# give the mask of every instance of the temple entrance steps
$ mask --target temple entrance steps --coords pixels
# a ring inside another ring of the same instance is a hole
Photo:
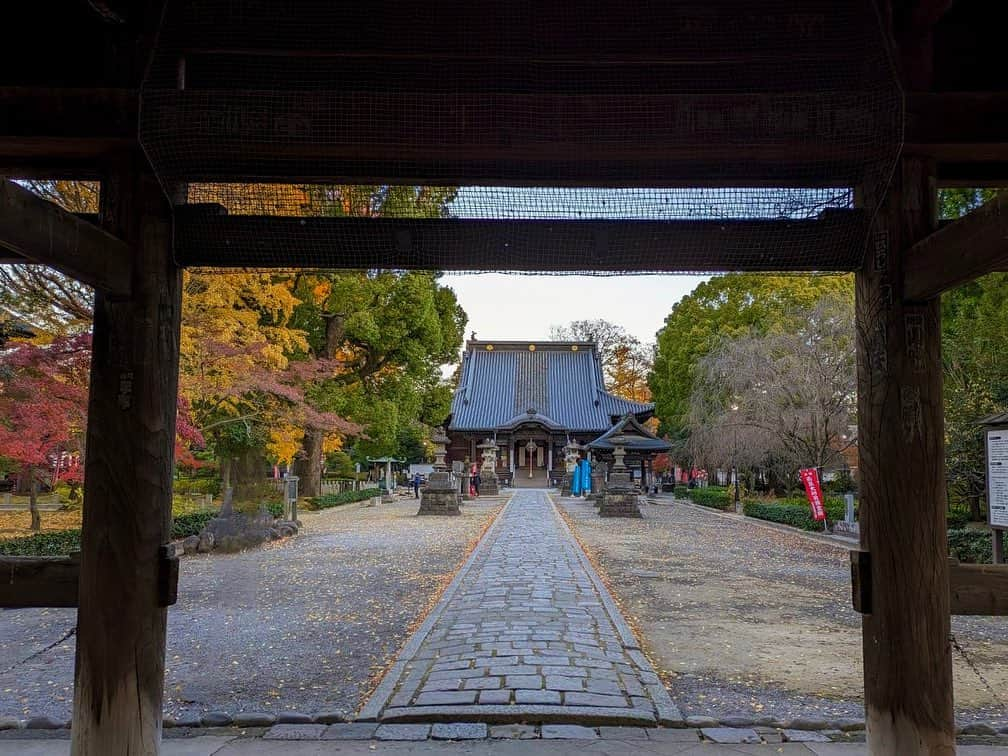
[[[533,470],[533,475],[530,479],[528,470],[516,470],[514,474],[512,486],[515,488],[529,488],[544,489],[549,487],[548,471],[544,468]]]

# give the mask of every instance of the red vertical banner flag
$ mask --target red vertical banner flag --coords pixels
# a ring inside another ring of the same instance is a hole
[[[800,477],[804,485],[807,497],[811,507],[813,519],[817,521],[822,521],[826,520],[826,514],[817,470],[814,468],[800,470]]]

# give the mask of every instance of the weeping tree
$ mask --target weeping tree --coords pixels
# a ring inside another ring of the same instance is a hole
[[[697,458],[709,463],[770,468],[783,478],[792,480],[795,469],[832,467],[843,461],[843,453],[855,443],[856,405],[856,375],[853,303],[848,296],[828,295],[801,314],[798,327],[762,334],[753,334],[725,340],[699,362],[695,386],[690,398],[688,420],[690,443]]]

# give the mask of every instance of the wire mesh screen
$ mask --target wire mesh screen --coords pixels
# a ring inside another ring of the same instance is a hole
[[[429,268],[463,270],[548,270],[587,273],[732,270],[851,270],[859,264],[873,207],[855,208],[854,189],[880,198],[898,152],[902,133],[902,99],[871,0],[746,3],[740,1],[604,3],[508,2],[346,4],[307,0],[177,0],[169,4],[141,101],[141,140],[177,209],[176,252],[181,264],[259,267]]]

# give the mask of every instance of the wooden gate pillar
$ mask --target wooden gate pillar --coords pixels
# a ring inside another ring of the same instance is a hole
[[[903,301],[903,268],[906,250],[936,227],[936,197],[933,162],[906,156],[900,160],[891,188],[876,219],[863,268],[856,275],[856,297],[861,547],[869,552],[871,603],[862,621],[867,729],[870,754],[880,755],[953,754],[955,749],[950,634],[949,574],[945,512],[942,383],[939,300],[917,303]]]
[[[101,225],[128,243],[132,252],[132,296],[117,302],[98,292],[95,297],[92,363],[87,437],[72,745],[74,756],[107,756],[111,754],[157,754],[161,733],[166,628],[166,609],[159,607],[159,548],[170,538],[171,490],[178,376],[181,278],[172,258],[170,208],[155,179],[143,167],[129,166],[102,181]]]

